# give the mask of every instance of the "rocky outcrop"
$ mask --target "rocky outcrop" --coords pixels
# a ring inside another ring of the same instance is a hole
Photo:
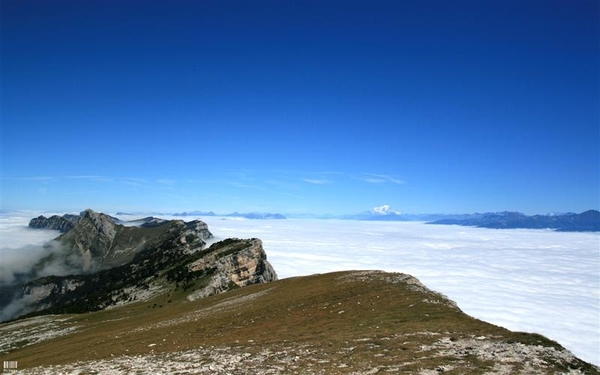
[[[230,275],[231,281],[240,287],[277,280],[276,272],[267,260],[267,257],[262,245],[262,241],[258,239],[253,239],[248,242],[248,246],[242,250],[224,257],[217,261],[217,269],[221,270],[225,273]]]
[[[138,225],[123,225],[115,218],[89,209],[84,211],[78,216],[73,215],[57,216],[48,219],[41,217],[30,221],[30,227],[56,229],[59,224],[66,231],[55,240],[63,249],[61,261],[73,269],[73,273],[89,273],[108,268],[120,266],[133,260],[136,254],[143,249],[145,245],[156,240],[172,229],[175,221],[171,221],[150,217],[139,220]],[[205,240],[213,237],[206,224],[197,220],[186,224],[182,221],[174,230],[182,230],[181,235],[194,243],[193,249],[202,248],[206,245]]]
[[[141,220],[143,223],[139,226],[146,228],[150,228],[159,226],[166,222],[166,220],[158,218],[152,217],[148,217]]]
[[[149,226],[125,226],[118,224],[109,216],[86,209],[82,214],[74,227],[56,239],[62,253],[52,254],[54,258],[62,256],[64,263],[74,267],[76,275],[62,276],[51,276],[33,280],[22,287],[21,297],[29,302],[29,310],[37,313],[75,313],[99,310],[115,305],[151,298],[160,293],[179,289],[190,293],[190,300],[253,284],[268,282],[277,279],[276,273],[266,258],[266,254],[259,239],[230,239],[219,242],[206,249],[206,241],[212,237],[207,225],[198,219],[187,223],[181,220],[163,221],[159,220],[144,220]],[[72,260],[75,256],[84,266],[79,268]]]
[[[212,238],[212,233],[208,229],[207,224],[199,220],[195,220],[185,224],[186,230],[185,235],[192,235],[197,237],[203,240],[207,240]]]
[[[30,220],[29,227],[36,229],[46,229],[57,230],[64,233],[74,228],[78,217],[72,215],[68,215],[62,216],[54,215],[48,218],[42,215],[38,217]]]
[[[32,304],[36,306],[36,309],[41,310],[52,307],[52,303],[46,302],[51,295],[66,294],[73,291],[84,284],[84,281],[79,277],[51,277],[53,276],[39,279],[27,284],[22,291],[22,296]]]
[[[216,269],[215,273],[211,278],[208,286],[189,295],[188,299],[193,300],[222,292],[233,288],[242,287],[253,284],[263,283],[277,280],[276,272],[268,261],[261,240],[254,238],[249,240],[229,239],[212,245],[208,250],[207,255],[190,264],[188,268],[190,272],[204,272],[210,268]]]
[[[103,263],[114,244],[114,240],[118,230],[117,226],[113,220],[105,214],[97,213],[89,209],[82,213],[81,217],[74,228],[60,236],[57,240],[68,246],[85,260],[85,270],[89,269],[93,262]]]

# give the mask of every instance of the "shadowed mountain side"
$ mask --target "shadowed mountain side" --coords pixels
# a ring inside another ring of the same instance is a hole
[[[446,372],[466,374],[600,374],[598,368],[576,358],[558,344],[539,335],[509,331],[468,316],[444,296],[428,289],[412,276],[372,271],[350,271],[286,279],[266,284],[255,285],[191,302],[182,290],[150,300],[88,314],[38,317],[1,325],[0,349],[5,360],[15,360],[27,374],[122,372],[145,374],[160,372],[174,373],[297,374],[367,374],[371,373],[434,374]]]
[[[56,240],[65,248],[64,257],[74,255],[82,259],[84,272],[122,265],[133,260],[135,254],[142,250],[145,244],[157,240],[173,227],[179,221],[166,221],[154,218],[146,218],[139,221],[140,226],[125,226],[116,218],[87,209],[78,216],[74,215],[54,216],[47,218],[41,216],[30,221],[29,226],[33,228],[55,229],[64,228],[63,233]],[[205,241],[213,236],[203,221],[196,220],[184,224],[185,228],[180,229],[188,235],[195,237],[195,246],[201,248],[205,246]]]
[[[272,281],[277,279],[276,273],[268,262],[260,240],[256,239],[230,239],[219,242],[204,250],[190,246],[190,236],[182,236],[177,226],[186,227],[182,222],[175,222],[169,231],[158,240],[145,246],[130,263],[89,274],[68,276],[50,276],[27,283],[23,289],[23,297],[30,301],[35,310],[30,316],[34,315],[58,313],[81,313],[99,310],[140,300],[145,300],[161,294],[170,294],[174,291],[183,291],[188,293],[188,298],[192,300],[252,284]]]
[[[74,215],[64,215],[62,216],[54,215],[48,218],[42,215],[30,220],[29,227],[36,229],[44,229],[57,230],[64,233],[72,229],[80,218],[80,216]]]

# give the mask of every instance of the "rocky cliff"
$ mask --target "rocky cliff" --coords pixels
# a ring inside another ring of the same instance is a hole
[[[188,299],[193,300],[234,288],[277,280],[276,272],[266,260],[266,254],[259,239],[254,238],[249,240],[229,239],[215,244],[208,249],[206,255],[188,265],[188,271],[193,272],[204,272],[208,269],[215,268],[215,273],[211,278],[207,286],[189,295]]]
[[[231,239],[216,243],[206,249],[195,247],[193,238],[188,231],[189,223],[174,222],[168,232],[155,242],[144,247],[133,261],[123,265],[89,274],[58,277],[52,276],[35,280],[25,285],[23,295],[37,312],[50,313],[77,313],[100,310],[108,307],[151,298],[161,294],[177,292],[183,292],[188,295],[188,299],[193,300],[253,284],[268,282],[277,279],[276,273],[267,260],[261,241],[257,239],[244,240],[238,239]]]
[[[77,215],[53,216],[49,218],[41,216],[30,221],[29,226],[33,228],[56,229],[64,233],[55,240],[65,249],[62,254],[64,263],[68,263],[71,268],[80,267],[82,272],[91,272],[121,265],[131,261],[135,255],[148,243],[158,239],[171,228],[172,221],[149,217],[127,224],[135,224],[126,226],[114,217],[88,209]],[[206,245],[205,241],[213,236],[204,222],[197,220],[187,223],[182,230],[183,236],[189,236],[190,240],[196,241],[194,247],[202,247]]]
[[[216,243],[206,249],[206,241],[213,236],[204,222],[197,220],[189,222],[180,221],[144,220],[140,227],[127,227],[116,223],[112,217],[86,209],[72,227],[55,240],[59,245],[60,252],[50,257],[61,259],[73,269],[75,274],[64,276],[48,276],[30,281],[23,286],[20,298],[28,303],[30,314],[48,313],[83,312],[99,310],[112,306],[151,298],[164,293],[182,292],[188,294],[191,300],[247,285],[277,280],[276,273],[268,262],[260,239],[230,239]],[[72,258],[80,260],[83,266],[79,266]],[[52,222],[63,222],[57,217]],[[49,262],[44,258],[40,263]]]
[[[64,233],[70,230],[74,227],[76,223],[79,219],[79,216],[73,215],[66,215],[62,216],[54,215],[48,218],[43,215],[33,219],[29,223],[29,227],[36,229],[46,229],[57,230]]]

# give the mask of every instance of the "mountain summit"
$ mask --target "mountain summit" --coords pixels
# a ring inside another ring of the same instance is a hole
[[[381,205],[383,206],[376,207],[371,210],[372,215],[373,214],[384,215],[401,215],[401,212],[391,208],[389,205]]]
[[[76,217],[46,219],[41,217],[32,220],[33,226],[40,228],[51,227],[56,223],[72,222],[72,227],[58,237],[47,246],[46,256],[39,260],[30,272],[19,276],[12,285],[1,290],[13,290],[14,297],[0,299],[0,321],[28,313],[36,315],[54,313],[79,313],[99,310],[180,291],[192,300],[252,284],[268,282],[278,279],[275,271],[267,260],[265,252],[259,239],[228,239],[214,243],[208,249],[206,241],[213,238],[206,224],[198,219],[187,223],[181,220],[164,221],[147,217],[140,226],[124,226],[108,215],[87,210]]]

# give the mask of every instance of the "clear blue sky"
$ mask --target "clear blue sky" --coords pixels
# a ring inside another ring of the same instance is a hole
[[[599,50],[599,4],[596,0],[556,1],[49,1],[1,0],[1,148],[2,208],[43,210],[178,211],[190,210],[337,213],[353,213],[386,203],[403,212],[462,212],[516,210],[531,213],[586,210],[600,207]]]

